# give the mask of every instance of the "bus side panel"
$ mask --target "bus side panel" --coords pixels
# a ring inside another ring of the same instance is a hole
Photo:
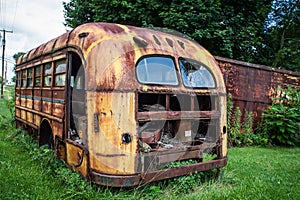
[[[15,116],[19,118],[21,117],[21,113],[20,109],[16,108],[15,111]]]
[[[39,88],[34,88],[34,96],[33,98],[34,102],[33,109],[37,111],[41,111],[41,89]]]
[[[33,94],[32,93],[32,89],[30,88],[26,88],[25,91],[26,104],[26,108],[31,109],[32,109],[33,105],[33,101],[32,98]]]
[[[34,117],[34,124],[38,127],[40,127],[41,120],[41,116],[37,114],[35,114]]]
[[[52,125],[52,129],[54,136],[54,138],[58,137],[62,139],[63,137],[63,123],[58,122],[53,120]]]
[[[63,113],[64,109],[64,104],[60,103],[53,103],[53,109],[52,111],[54,116],[61,118],[65,117],[64,116],[64,111]]]
[[[21,89],[21,94],[20,105],[23,107],[27,106],[26,105],[26,100],[25,96],[24,91],[25,90]]]
[[[31,124],[33,124],[34,120],[33,113],[32,113],[28,111],[26,113],[26,117],[27,121]]]
[[[51,114],[52,108],[52,93],[51,88],[47,88],[42,90],[42,112],[44,113]]]

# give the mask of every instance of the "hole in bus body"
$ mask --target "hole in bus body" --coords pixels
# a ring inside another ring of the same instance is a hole
[[[174,161],[194,159],[198,161],[203,161],[203,154],[216,154],[216,148],[219,138],[219,117],[215,116],[217,112],[217,95],[175,94],[160,94],[138,93],[138,124],[139,146],[142,153],[143,160],[144,165],[143,170],[154,170]]]

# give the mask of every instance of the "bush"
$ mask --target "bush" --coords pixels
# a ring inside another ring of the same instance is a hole
[[[291,88],[283,89],[279,88],[278,90],[281,94],[279,98],[274,98],[271,106],[267,109],[266,109],[262,115],[263,120],[262,124],[262,129],[267,133],[272,144],[281,145],[295,146],[295,145],[299,144],[299,140],[300,124],[299,126],[300,120],[300,91]]]

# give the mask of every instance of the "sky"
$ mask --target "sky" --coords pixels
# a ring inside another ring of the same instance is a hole
[[[68,28],[63,25],[64,21],[63,12],[63,1],[68,3],[68,0],[0,0],[0,29],[2,30],[13,31],[13,33],[6,32],[5,58],[7,62],[7,78],[9,82],[14,75],[13,69],[14,67],[13,61],[14,63],[13,55],[19,52],[26,52],[66,32]],[[2,73],[2,62],[0,62],[0,77]],[[2,58],[2,42],[1,44],[0,58]],[[3,36],[3,32],[1,32],[1,36]]]

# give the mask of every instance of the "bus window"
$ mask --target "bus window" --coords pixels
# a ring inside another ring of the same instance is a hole
[[[66,69],[66,65],[65,60],[60,60],[55,63],[55,86],[63,86],[65,85],[66,77],[65,73]]]
[[[33,85],[33,77],[32,79],[33,72],[32,74],[33,68],[29,68],[28,71],[28,75],[27,79],[28,87],[32,87]]]
[[[197,61],[195,61],[190,59],[180,58],[179,61],[180,68],[183,81],[183,82],[186,87],[203,88],[214,88],[216,87],[214,78],[210,71],[209,71],[205,65]]]
[[[52,67],[51,63],[46,63],[44,67],[44,86],[51,86],[51,81]]]
[[[34,86],[39,87],[40,87],[41,81],[41,76],[40,78],[41,74],[41,66],[36,66],[35,69],[35,75]]]
[[[26,83],[27,79],[26,77],[27,73],[26,75],[27,71],[28,70],[24,70],[22,71],[21,80],[21,87],[26,87]]]
[[[16,75],[16,87],[20,87],[21,85],[21,71],[18,71]]]
[[[178,81],[177,79],[174,61],[172,58],[168,57],[162,57],[154,56],[152,57],[146,57],[142,59],[138,62],[136,70],[137,74],[138,81],[144,84],[149,84],[168,85],[178,85]]]

